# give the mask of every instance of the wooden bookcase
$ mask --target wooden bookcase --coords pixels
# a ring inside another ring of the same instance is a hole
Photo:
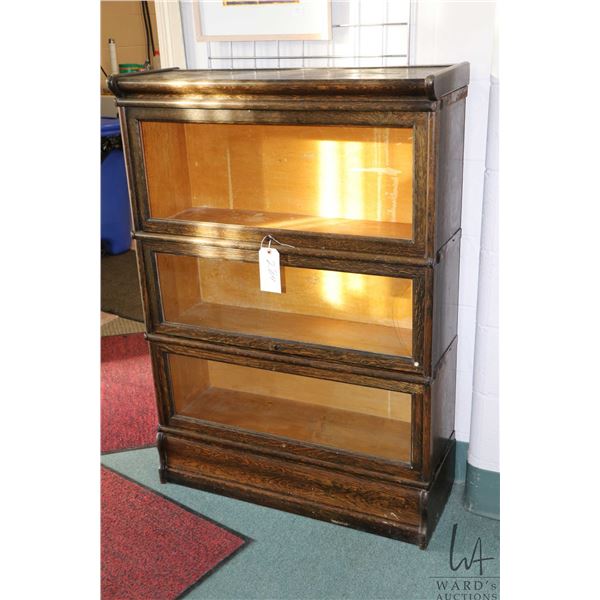
[[[221,71],[164,70],[110,78],[121,118],[147,332],[152,357],[160,421],[158,439],[161,480],[189,485],[426,546],[452,487],[454,468],[454,415],[464,114],[470,68],[463,64],[435,67]],[[268,239],[280,254],[282,294],[260,291],[258,250]]]

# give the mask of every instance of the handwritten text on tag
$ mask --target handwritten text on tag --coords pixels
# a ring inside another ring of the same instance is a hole
[[[265,292],[281,293],[280,259],[279,252],[273,248],[264,247],[259,249],[259,261],[260,289]]]

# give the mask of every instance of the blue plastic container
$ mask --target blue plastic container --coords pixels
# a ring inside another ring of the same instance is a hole
[[[112,148],[103,156],[101,166],[101,242],[103,251],[108,254],[120,254],[130,249],[131,219],[123,151],[119,148]],[[120,134],[119,120],[114,118],[101,118],[101,138],[118,138]]]

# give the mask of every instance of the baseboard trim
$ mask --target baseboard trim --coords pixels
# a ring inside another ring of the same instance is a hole
[[[469,444],[468,442],[456,441],[456,452],[455,475],[455,483],[465,483],[466,477],[468,448]]]
[[[464,505],[467,510],[479,515],[499,520],[500,516],[500,472],[484,470],[467,463],[466,472]]]

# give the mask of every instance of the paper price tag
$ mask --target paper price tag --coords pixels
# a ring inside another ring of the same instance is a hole
[[[264,247],[259,249],[259,264],[260,286],[261,291],[281,294],[280,259],[279,252],[273,248]]]

